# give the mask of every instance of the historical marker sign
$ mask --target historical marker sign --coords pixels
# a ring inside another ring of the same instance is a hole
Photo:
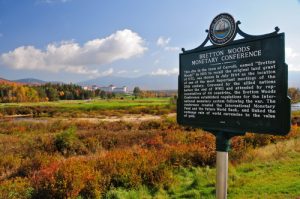
[[[239,22],[236,25],[230,15],[226,14],[220,14],[213,21],[208,32],[209,34],[203,44],[196,49],[187,51],[183,50],[180,56],[179,90],[178,107],[178,122],[183,125],[198,127],[213,131],[221,131],[234,133],[247,132],[266,133],[278,135],[283,135],[288,133],[290,128],[290,100],[287,96],[287,66],[285,62],[284,39],[284,33],[278,34],[279,29],[272,33],[260,36],[251,36],[241,31],[238,26]],[[238,32],[244,39],[232,41]],[[205,45],[209,39],[214,45],[205,47]]]

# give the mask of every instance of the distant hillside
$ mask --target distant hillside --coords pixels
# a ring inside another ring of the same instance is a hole
[[[0,84],[23,84],[21,83],[17,82],[5,79],[4,78],[0,78]]]
[[[16,82],[22,83],[24,84],[35,85],[39,85],[44,84],[47,82],[45,81],[33,78],[25,78],[23,79],[13,80]]]
[[[22,79],[15,80],[13,81],[18,82],[29,85],[40,85],[48,83],[59,84],[64,84],[64,82],[60,81],[46,81],[38,79],[32,78],[26,78]]]
[[[80,85],[91,85],[106,86],[112,84],[116,86],[127,86],[131,91],[135,86],[139,86],[141,89],[148,90],[170,90],[177,89],[178,85],[178,75],[163,76],[146,75],[142,76],[133,78],[121,77],[112,76],[102,77],[78,83]],[[287,74],[289,75],[289,79],[288,83],[289,87],[293,87],[300,88],[300,71],[291,71]]]
[[[172,90],[177,89],[178,81],[178,76],[176,75],[165,76],[161,75],[162,76],[156,75],[146,75],[138,77],[124,77],[110,76],[102,77],[94,79],[75,83],[83,86],[86,85],[90,85],[107,86],[112,84],[118,87],[127,86],[131,91],[136,86],[137,86],[144,90]],[[33,78],[29,78],[21,79],[13,81],[2,78],[0,78],[0,83],[16,83],[34,85],[40,85],[48,82],[43,80]],[[288,86],[293,87],[300,88],[300,71],[291,71],[288,73],[289,77]],[[64,83],[57,81],[53,81],[50,83]]]
[[[0,79],[0,83],[11,83],[11,81],[1,78]]]
[[[123,86],[127,86],[131,91],[136,86],[140,87],[143,90],[170,90],[177,89],[177,82],[178,76],[176,75],[164,76],[145,75],[143,76],[131,78],[127,77],[120,77],[112,76],[102,77],[78,83],[80,85],[90,85],[107,86],[111,84],[112,84],[119,87]]]

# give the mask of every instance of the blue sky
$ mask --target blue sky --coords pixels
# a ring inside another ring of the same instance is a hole
[[[227,12],[242,22],[241,26],[242,30],[250,34],[262,34],[272,32],[276,25],[286,34],[286,61],[289,65],[289,71],[300,71],[300,42],[299,38],[300,32],[300,2],[296,0],[277,1],[271,0],[260,1],[256,0],[248,1],[230,0],[226,1],[216,0],[205,1],[201,0],[166,0],[162,1],[154,0],[149,1],[133,0],[113,0],[109,1],[95,0],[0,0],[0,77],[11,79],[31,77],[47,80],[52,80],[70,82],[76,82],[109,75],[133,77],[147,74],[156,75],[176,75],[178,71],[178,55],[182,47],[189,49],[197,47],[206,37],[205,31],[209,26],[213,18],[220,13]]]

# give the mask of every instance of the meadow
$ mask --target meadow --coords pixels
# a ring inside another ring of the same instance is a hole
[[[62,101],[50,103],[41,103],[1,104],[2,117],[0,124],[0,198],[102,198],[112,199],[146,198],[214,198],[215,188],[215,138],[209,133],[202,130],[177,125],[175,117],[167,114],[175,112],[176,108],[169,98],[153,99],[121,99],[110,101],[101,100],[93,101]],[[300,129],[295,123],[288,136],[281,136],[261,135],[249,133],[241,137],[232,138],[232,150],[230,154],[229,185],[229,198],[296,198],[300,196],[300,133]],[[137,121],[91,122],[87,120],[77,120],[76,117],[88,116],[93,117],[105,116],[109,102],[115,104],[108,114],[125,115],[135,111],[140,114],[158,114],[161,119]],[[8,110],[17,110],[23,107],[33,111],[37,107],[46,111],[41,116],[44,120],[33,119],[29,121],[16,119],[7,116],[12,116]],[[65,117],[76,118],[72,120],[61,120]],[[292,116],[299,117],[299,111]],[[54,114],[48,114],[49,109]],[[98,107],[90,109],[86,107]]]
[[[115,99],[105,99],[83,100],[65,100],[50,102],[40,102],[8,103],[0,103],[0,116],[26,115],[36,117],[80,117],[88,115],[94,117],[113,115],[120,116],[120,114],[151,114],[160,115],[172,112],[176,112],[176,107],[174,103],[171,103],[173,99],[168,97],[152,98],[136,98],[132,97],[122,97]]]
[[[112,99],[108,99],[74,100],[64,100],[49,102],[34,102],[12,103],[4,103],[0,104],[0,107],[32,107],[30,106],[39,107],[50,107],[63,108],[68,110],[73,109],[84,110],[88,110],[92,108],[97,109],[95,110],[102,109],[115,109],[126,108],[134,106],[150,106],[159,105],[161,106],[169,104],[169,99],[171,99],[167,97],[155,98],[144,98],[124,97],[120,97],[122,98]]]

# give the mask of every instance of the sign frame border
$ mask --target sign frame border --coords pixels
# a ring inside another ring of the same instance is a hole
[[[204,127],[200,125],[190,124],[186,124],[180,119],[183,117],[183,113],[181,113],[181,108],[178,106],[183,104],[182,101],[183,94],[180,93],[183,91],[183,85],[181,85],[182,71],[181,60],[181,56],[188,54],[195,53],[203,51],[216,49],[239,44],[250,42],[260,41],[260,40],[269,38],[278,37],[283,37],[283,46],[285,46],[285,40],[284,42],[285,34],[283,33],[279,33],[279,28],[275,26],[275,31],[271,33],[262,35],[250,35],[242,31],[239,27],[240,21],[236,21],[236,32],[241,35],[244,39],[234,40],[234,39],[223,46],[214,44],[209,46],[205,46],[209,40],[209,33],[205,40],[201,45],[194,49],[190,50],[186,50],[182,47],[182,53],[179,54],[179,64],[178,87],[177,112],[177,121],[180,125],[193,127],[194,128],[202,128],[205,130],[215,132],[225,132],[238,135],[254,130],[254,133],[263,134],[280,135],[284,135],[288,134],[290,130],[291,118],[291,109],[290,98],[286,92],[286,98],[282,100],[284,101],[286,106],[284,109],[285,116],[282,117],[287,121],[281,121],[285,124],[281,131],[276,131],[270,132],[269,130],[253,129],[245,130],[234,128],[236,129],[230,127],[226,128],[212,127]],[[284,78],[283,83],[284,90],[288,91],[288,66],[285,62],[285,58],[284,58],[282,67],[285,74]],[[285,49],[283,49],[284,55],[285,53]],[[208,33],[208,30],[205,31]]]

